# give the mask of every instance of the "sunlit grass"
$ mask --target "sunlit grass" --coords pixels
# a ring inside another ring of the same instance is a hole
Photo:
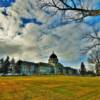
[[[26,76],[20,77],[22,76],[17,77],[11,76],[13,77],[0,77],[0,100],[74,100],[100,100],[100,77],[87,77],[63,76]]]

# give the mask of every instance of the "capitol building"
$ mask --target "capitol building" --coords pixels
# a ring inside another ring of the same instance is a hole
[[[77,70],[69,67],[64,67],[59,61],[57,55],[53,52],[50,56],[48,60],[48,63],[41,62],[37,63],[30,62],[24,61],[19,60],[16,65],[17,66],[20,68],[20,74],[23,75],[27,75],[40,74],[41,76],[41,74],[45,75],[48,74],[46,75],[51,74],[72,74],[70,75],[75,74],[77,74]]]

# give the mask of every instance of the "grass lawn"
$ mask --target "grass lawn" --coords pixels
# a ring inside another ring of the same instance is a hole
[[[24,77],[19,76],[13,77],[15,76],[9,77],[0,77],[0,100],[100,100],[100,77],[90,77],[66,76],[61,76],[57,75],[59,76],[22,76]]]

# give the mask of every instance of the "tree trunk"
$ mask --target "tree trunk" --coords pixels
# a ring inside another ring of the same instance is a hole
[[[99,76],[100,76],[100,63],[96,63],[96,75]]]

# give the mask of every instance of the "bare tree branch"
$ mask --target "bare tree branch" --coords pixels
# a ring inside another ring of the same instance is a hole
[[[95,27],[91,28],[94,30],[92,32],[88,32],[83,34],[82,38],[85,42],[86,45],[85,46],[83,50],[82,48],[82,52],[86,53],[85,54],[94,49],[95,48],[100,48],[100,34],[96,29]]]
[[[73,11],[78,13],[78,14],[82,16],[77,18],[78,19],[82,19],[88,16],[95,16],[100,15],[100,9],[88,9],[88,8],[89,5],[87,0],[87,7],[84,7],[84,0],[76,0],[78,1],[74,0],[39,0],[42,1],[41,6],[42,9],[50,7],[51,9],[52,7],[59,11],[65,11],[65,13],[69,11]],[[79,2],[79,4],[76,3]],[[66,15],[68,15],[67,13]]]

